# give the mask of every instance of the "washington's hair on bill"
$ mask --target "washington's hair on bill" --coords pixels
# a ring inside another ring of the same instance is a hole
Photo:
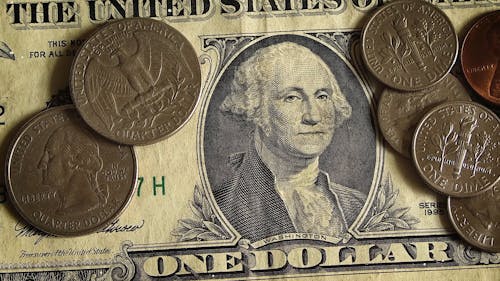
[[[234,75],[231,86],[231,90],[225,98],[220,107],[220,111],[225,114],[230,115],[237,120],[247,121],[257,123],[262,114],[261,109],[263,93],[271,88],[275,73],[280,71],[279,67],[288,65],[290,60],[317,61],[328,70],[329,75],[333,92],[332,98],[335,109],[336,121],[334,126],[339,126],[347,119],[351,116],[352,109],[345,97],[340,90],[336,78],[324,61],[317,55],[307,48],[298,44],[290,42],[284,42],[265,47],[258,50],[238,67]]]

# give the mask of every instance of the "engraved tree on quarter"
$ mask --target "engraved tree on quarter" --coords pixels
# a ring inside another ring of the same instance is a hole
[[[433,135],[432,140],[433,144],[437,146],[439,150],[438,149],[438,153],[440,153],[440,172],[442,172],[444,167],[445,159],[446,155],[450,153],[450,151],[448,151],[449,146],[453,144],[457,139],[458,138],[458,134],[454,131],[454,124],[450,123],[444,124],[443,125],[443,129],[444,133],[440,135]]]

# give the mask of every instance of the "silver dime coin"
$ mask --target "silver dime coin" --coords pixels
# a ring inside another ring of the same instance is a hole
[[[458,39],[451,22],[444,13],[433,5],[423,1],[410,1],[406,0],[392,2],[382,7],[369,19],[362,32],[362,55],[368,69],[374,76],[389,87],[405,91],[414,91],[426,88],[440,81],[450,70],[456,59],[458,51]]]
[[[429,186],[437,191],[450,196],[461,197],[469,197],[481,194],[491,188],[500,178],[500,119],[492,112],[482,105],[472,102],[454,101],[437,106],[424,116],[416,129],[412,144],[412,151],[413,159],[419,173]]]

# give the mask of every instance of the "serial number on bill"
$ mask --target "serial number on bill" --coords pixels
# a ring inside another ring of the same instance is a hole
[[[424,214],[424,215],[428,216],[435,215],[444,215],[446,211],[446,207],[444,202],[436,201],[430,201],[426,202],[421,202],[418,204],[419,208],[423,210]]]

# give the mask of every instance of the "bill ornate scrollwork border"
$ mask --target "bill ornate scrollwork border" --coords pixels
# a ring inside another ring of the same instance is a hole
[[[133,260],[129,257],[128,250],[133,244],[129,241],[124,241],[121,245],[121,250],[111,261],[107,261],[107,265],[91,262],[87,264],[81,263],[73,265],[67,264],[51,265],[53,266],[44,265],[42,266],[49,268],[61,268],[73,266],[80,266],[85,268],[94,267],[96,269],[66,270],[50,270],[38,272],[33,272],[33,265],[23,267],[32,271],[32,272],[26,272],[6,273],[0,274],[0,280],[5,281],[24,281],[28,280],[35,281],[45,281],[50,280],[59,281],[127,281],[132,280],[136,272],[136,268]]]
[[[466,244],[458,240],[453,242],[453,246],[454,250],[452,255],[454,260],[460,265],[473,265],[486,264],[484,265],[493,264],[500,264],[500,253],[490,253],[481,251]]]

